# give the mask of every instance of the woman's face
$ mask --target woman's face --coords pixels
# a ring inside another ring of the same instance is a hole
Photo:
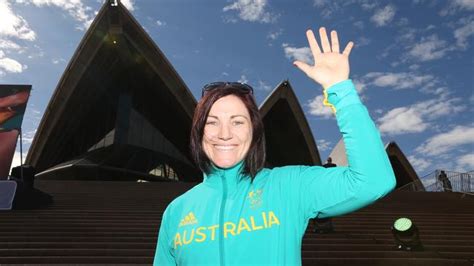
[[[212,106],[206,121],[202,143],[204,151],[208,157],[217,167],[224,168],[228,168],[233,166],[242,160],[246,155],[249,149],[252,139],[252,126],[249,113],[243,102],[237,96],[229,95],[218,99]]]

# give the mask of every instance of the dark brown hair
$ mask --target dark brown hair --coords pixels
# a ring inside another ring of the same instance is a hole
[[[190,144],[191,154],[195,162],[201,171],[207,174],[211,171],[211,162],[205,153],[202,146],[202,141],[204,132],[204,128],[211,108],[215,102],[221,98],[229,95],[233,95],[239,98],[247,108],[250,116],[252,127],[252,140],[248,151],[244,159],[243,174],[249,176],[253,179],[260,170],[264,167],[265,159],[265,136],[263,123],[253,95],[250,93],[228,84],[228,85],[208,91],[199,102],[195,110],[192,124]]]

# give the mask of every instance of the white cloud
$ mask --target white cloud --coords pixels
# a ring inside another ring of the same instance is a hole
[[[282,33],[283,31],[282,29],[278,29],[280,30],[273,31],[269,33],[268,32],[267,38],[272,40],[276,40]]]
[[[238,82],[243,83],[248,83],[248,80],[246,76],[245,75],[241,75],[240,80],[239,78]]]
[[[361,92],[362,93],[367,87],[367,83],[366,85],[363,81],[356,79],[352,79],[352,80],[354,84],[355,88],[359,94],[360,97],[362,98]]]
[[[461,100],[460,98],[447,99],[445,95],[441,95],[439,98],[422,101],[407,107],[398,107],[388,111],[385,115],[378,119],[379,127],[381,133],[385,133],[393,135],[422,132],[428,128],[432,121],[441,117],[458,113],[466,109],[466,107],[460,104]]]
[[[226,17],[223,17],[224,22],[227,23],[236,23],[239,21],[234,17],[228,16],[224,16]]]
[[[411,43],[415,41],[416,37],[416,36],[420,34],[419,31],[413,28],[404,28],[402,32],[399,34],[398,39],[402,41],[400,42],[407,43]]]
[[[33,129],[35,130],[25,131],[22,134],[23,145],[29,145],[31,144],[36,133],[37,129]]]
[[[313,60],[313,56],[309,47],[300,47],[302,48],[291,47],[287,44],[285,43],[281,45],[284,49],[285,56],[292,61],[297,60],[304,62],[308,64],[312,65],[314,64]]]
[[[329,1],[327,0],[313,0],[313,2],[314,6],[318,7],[322,7],[327,4],[328,4]]]
[[[65,63],[66,61],[65,59],[61,58],[53,58],[51,62],[54,64]]]
[[[441,58],[446,54],[446,52],[451,50],[454,48],[447,48],[446,41],[440,40],[436,34],[427,37],[423,37],[421,41],[413,45],[408,53],[412,58],[422,61],[429,61]]]
[[[428,0],[413,0],[413,3],[418,4],[422,4]]]
[[[462,9],[469,10],[474,10],[474,1],[470,0],[456,0],[452,1],[454,5]]]
[[[10,40],[2,39],[0,39],[0,49],[13,50],[18,50],[22,49],[22,47],[16,43]]]
[[[369,44],[370,44],[371,40],[363,36],[360,36],[355,43],[355,46],[356,44],[358,48],[359,47],[365,46]]]
[[[39,46],[35,44],[34,46],[33,44],[33,47],[35,51],[30,53],[28,56],[29,59],[36,58],[40,58],[44,56],[45,54],[44,50]]]
[[[409,19],[405,17],[403,17],[399,19],[396,23],[397,26],[401,27],[408,26],[409,24]]]
[[[376,108],[373,112],[377,114],[382,114],[384,112],[383,109],[379,108],[377,110]]]
[[[470,0],[451,0],[453,1],[449,1],[449,3],[447,7],[443,8],[440,12],[440,16],[452,15],[460,11],[470,11],[474,10],[474,1]]]
[[[158,26],[165,26],[167,23],[163,21],[157,20],[156,23]]]
[[[121,0],[121,2],[129,11],[133,11],[135,10],[134,5],[134,0]]]
[[[420,67],[421,66],[417,64],[413,64],[408,67],[409,69],[415,71],[413,70],[418,70]]]
[[[359,1],[362,8],[362,9],[367,10],[371,10],[375,8],[376,6],[377,8],[378,3],[370,0],[361,0]]]
[[[447,132],[441,133],[433,136],[427,140],[415,149],[418,153],[426,155],[434,156],[446,153],[460,147],[464,145],[474,145],[474,126],[456,126],[456,127]]]
[[[406,72],[397,73],[387,72],[371,72],[367,74],[361,79],[368,85],[374,85],[380,87],[390,87],[396,89],[404,89],[417,88],[429,86],[433,86],[436,81],[435,77],[431,75],[419,75],[414,73]]]
[[[317,147],[319,151],[326,151],[330,149],[331,148],[331,144],[333,144],[329,141],[324,139],[320,139],[316,141],[317,143]]]
[[[373,16],[371,17],[371,21],[373,21],[377,27],[385,26],[386,25],[392,21],[394,17],[396,12],[396,8],[392,5],[388,5],[384,7],[384,8],[376,10]]]
[[[471,154],[466,154],[459,157],[458,157],[456,161],[458,165],[458,168],[464,169],[467,171],[469,171],[474,170],[474,153],[469,153]]]
[[[417,156],[412,155],[407,158],[410,163],[416,170],[418,174],[420,174],[427,169],[432,166],[432,162],[424,158]]]
[[[462,49],[467,49],[469,45],[468,44],[468,40],[473,34],[474,36],[474,20],[472,19],[471,19],[464,25],[454,31],[454,38],[455,36],[457,46]]]
[[[0,71],[2,71],[2,69],[7,72],[14,73],[20,73],[26,68],[23,66],[17,61],[13,59],[4,57],[5,58],[0,58]]]
[[[315,6],[317,10],[323,18],[329,18],[337,14],[334,13],[342,13],[346,7],[354,4],[360,6],[363,10],[368,11],[372,10],[380,4],[371,0],[347,0],[343,1],[325,0],[313,0],[313,6]]]
[[[466,106],[460,104],[461,100],[462,99],[458,98],[445,99],[447,98],[443,95],[437,99],[432,99],[420,102],[412,106],[414,109],[419,111],[423,116],[429,120],[433,120],[441,117],[449,115],[453,115],[462,111],[466,109]]]
[[[16,14],[14,14],[12,10],[8,1],[0,1],[0,16],[1,20],[0,27],[0,37],[4,36],[9,37],[13,37],[24,40],[31,41],[35,40],[36,36],[35,32],[30,28],[26,20],[22,17]]]
[[[395,43],[386,47],[379,57],[383,58],[388,56],[390,50],[397,50],[401,46],[406,52],[399,55],[399,59],[396,64],[406,63],[413,64],[413,63],[418,64],[421,62],[427,62],[444,58],[451,52],[456,51],[462,51],[467,49],[470,43],[470,39],[474,34],[474,16],[467,17],[463,17],[456,22],[447,23],[452,29],[454,41],[451,40],[447,41],[446,37],[440,37],[440,35],[434,33],[439,28],[431,24],[423,28],[402,27],[395,38]]]
[[[323,105],[324,96],[323,95],[319,95],[314,98],[313,99],[308,101],[307,106],[309,107],[309,111],[311,115],[319,116],[319,117],[327,119],[329,118],[333,118],[334,116],[331,108]]]
[[[421,116],[415,109],[407,107],[399,107],[389,111],[389,112],[382,117],[378,119],[379,124],[379,129],[381,133],[388,133],[394,135],[398,134],[411,133],[422,132],[427,128],[428,124],[424,122]]]
[[[353,27],[354,26],[359,29],[361,29],[361,30],[365,28],[364,22],[362,21],[357,21],[353,23]]]
[[[82,0],[33,0],[29,1],[21,0],[17,0],[18,3],[32,4],[38,7],[49,6],[54,6],[59,8],[65,11],[75,20],[83,24],[77,28],[83,30],[88,28],[92,22],[95,15],[95,13],[92,8],[84,4]],[[130,4],[133,9],[132,1],[128,1],[126,0],[121,2],[126,6]]]
[[[257,84],[256,89],[265,91],[269,91],[272,90],[272,87],[263,81],[261,80],[258,81],[258,86]]]
[[[237,0],[237,1],[223,8],[224,12],[231,10],[235,10],[239,12],[239,16],[242,20],[251,22],[270,23],[275,21],[278,16],[269,12],[265,10],[267,7],[267,0]]]
[[[337,1],[325,0],[314,0],[313,3],[313,4],[317,9],[320,13],[323,18],[327,18],[331,17],[331,15],[339,10],[341,10],[341,7]]]

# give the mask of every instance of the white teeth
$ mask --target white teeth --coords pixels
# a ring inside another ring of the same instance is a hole
[[[225,151],[232,150],[236,147],[232,145],[214,145],[214,146],[216,149]]]

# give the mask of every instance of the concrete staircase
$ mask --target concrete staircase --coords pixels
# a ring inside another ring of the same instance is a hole
[[[157,234],[164,209],[170,201],[195,185],[194,183],[145,183],[123,182],[67,181],[37,181],[36,187],[54,196],[55,203],[48,208],[37,210],[17,210],[6,212],[0,212],[0,265],[17,263],[26,264],[144,264],[148,265],[152,263],[156,246]],[[474,265],[474,198],[458,193],[424,192],[411,192],[395,191],[383,199],[368,207],[345,216],[333,218],[335,233],[329,234],[314,234],[310,223],[303,240],[302,255],[304,265]],[[420,252],[405,252],[396,250],[390,228],[397,217],[409,217],[418,227],[425,250]]]

